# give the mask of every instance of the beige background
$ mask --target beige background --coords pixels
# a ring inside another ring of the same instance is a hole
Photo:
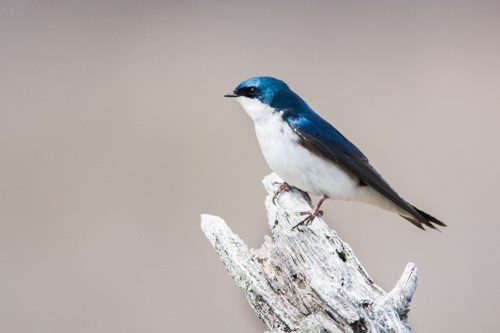
[[[420,280],[410,315],[414,332],[492,332],[499,316],[498,257],[500,162],[500,4],[496,1],[390,1],[376,2],[318,1],[295,3],[289,1],[213,2],[121,1],[15,1],[1,1],[0,12],[0,332],[261,332],[266,328],[253,314],[242,293],[231,280],[199,228],[199,213],[220,214],[249,245],[258,246],[267,232],[261,178],[269,172],[258,147],[250,120],[236,102],[221,97],[246,77],[265,74],[282,78],[316,110],[356,143],[397,190],[412,203],[444,220],[450,226],[442,232],[422,232],[397,216],[363,204],[327,202],[325,219],[348,241],[375,280],[386,290],[392,288],[408,261],[418,264]]]

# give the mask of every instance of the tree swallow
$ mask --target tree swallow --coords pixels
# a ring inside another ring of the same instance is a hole
[[[263,76],[248,79],[239,84],[232,93],[223,96],[236,99],[254,122],[257,138],[266,161],[271,169],[285,181],[278,191],[279,192],[291,185],[303,191],[321,196],[319,202],[312,210],[299,213],[307,217],[296,226],[310,224],[315,218],[324,214],[320,209],[323,202],[329,198],[368,203],[400,215],[418,227],[424,229],[423,225],[435,229],[435,225],[446,226],[443,222],[411,205],[395,192],[390,186],[370,164],[367,158],[360,150],[329,123],[312,110],[301,97],[291,90],[285,82],[272,77]]]

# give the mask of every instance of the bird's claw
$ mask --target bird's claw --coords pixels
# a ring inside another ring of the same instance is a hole
[[[299,212],[295,213],[300,216],[307,215],[316,217],[320,217],[323,216],[324,212],[321,210],[316,211],[318,212],[311,211],[307,211]]]
[[[279,194],[286,191],[292,187],[288,184],[289,183],[284,182],[282,183],[281,183],[277,190],[272,199],[273,204],[275,204],[275,201]],[[275,183],[272,185],[278,184],[280,183]]]
[[[311,224],[316,217],[320,217],[323,216],[324,211],[316,209],[314,209],[310,211],[299,212],[296,214],[301,216],[305,215],[309,215],[307,217],[294,226],[291,230],[293,230],[302,225],[307,226]]]

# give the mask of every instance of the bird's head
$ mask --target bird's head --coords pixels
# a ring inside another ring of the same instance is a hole
[[[266,76],[260,76],[245,80],[236,87],[233,92],[223,96],[234,98],[240,103],[245,110],[254,121],[262,119],[267,117],[278,111],[289,109],[304,103],[288,86],[285,82],[275,78]]]

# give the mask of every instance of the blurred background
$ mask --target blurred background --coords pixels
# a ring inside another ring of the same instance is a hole
[[[320,1],[297,2],[287,1],[65,1],[3,0],[0,5],[0,323],[1,332],[165,332],[169,331],[260,332],[266,330],[226,271],[200,229],[199,213],[219,214],[251,247],[258,247],[269,232],[265,219],[263,177],[270,172],[258,147],[251,120],[236,102],[221,97],[246,78],[266,74],[282,79],[364,151],[384,177],[409,201],[446,222],[449,227],[440,232],[423,232],[397,216],[364,204],[329,201],[325,206],[325,219],[349,243],[374,280],[387,291],[395,285],[407,262],[415,262],[419,269],[419,284],[409,317],[415,332],[493,331],[499,314],[498,257],[500,162],[500,3],[496,1],[386,1],[368,2]]]

